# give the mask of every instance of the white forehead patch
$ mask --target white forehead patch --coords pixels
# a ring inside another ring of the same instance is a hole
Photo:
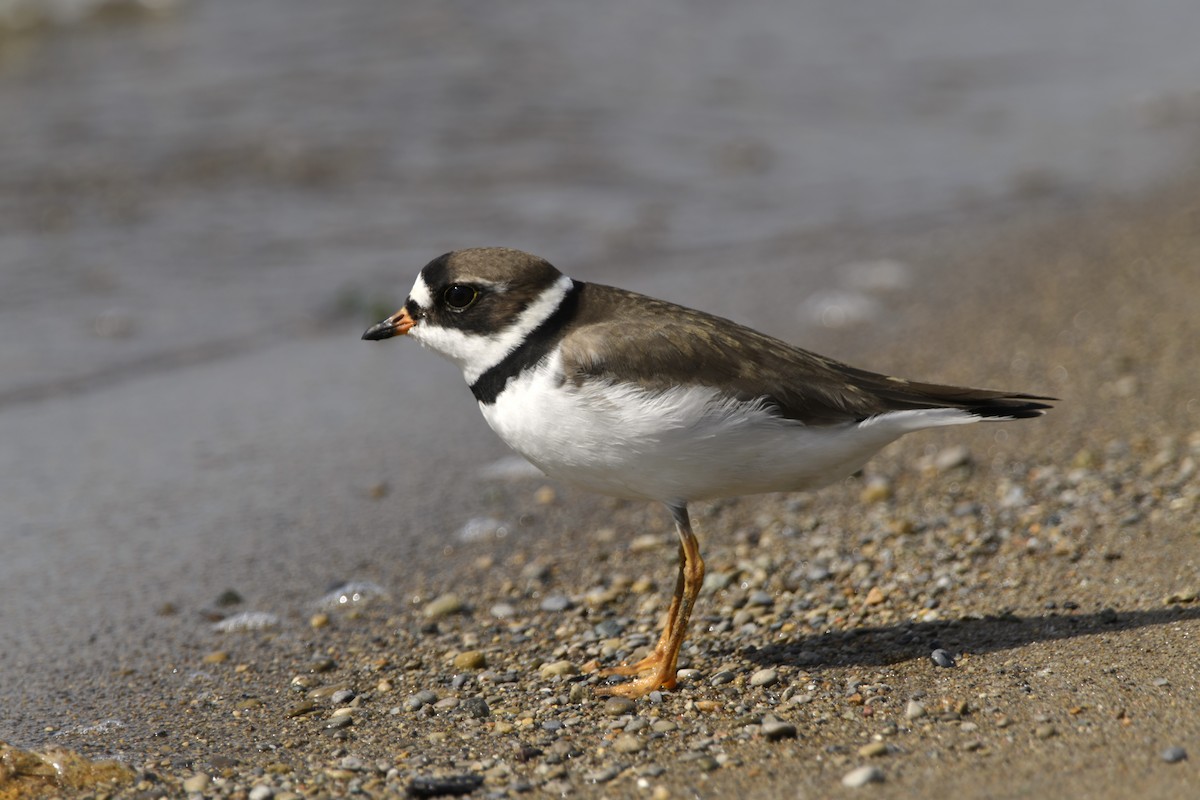
[[[431,292],[422,275],[419,274],[412,289],[409,294],[409,298],[415,301],[420,308],[425,309],[431,308],[433,304],[433,300]]]
[[[520,345],[528,335],[556,311],[573,284],[570,278],[563,275],[546,289],[514,319],[501,329],[487,334],[467,333],[457,329],[430,324],[428,318],[421,319],[407,334],[424,346],[444,356],[460,367],[468,384],[473,384],[479,377]],[[432,305],[432,297],[427,287],[419,277],[410,298],[427,309],[426,301]],[[418,288],[423,290],[425,299],[417,295]]]

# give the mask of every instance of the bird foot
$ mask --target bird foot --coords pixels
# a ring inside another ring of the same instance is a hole
[[[616,695],[631,698],[637,698],[659,689],[674,689],[676,685],[676,674],[673,661],[657,649],[648,656],[633,664],[624,664],[602,670],[598,674],[603,677],[644,675],[636,680],[626,683],[596,688],[597,695]]]

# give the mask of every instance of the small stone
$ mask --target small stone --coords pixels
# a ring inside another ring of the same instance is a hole
[[[879,503],[888,500],[892,495],[891,484],[885,479],[876,477],[870,479],[860,493],[860,500],[865,504]]]
[[[880,768],[873,766],[864,766],[855,769],[844,775],[841,782],[845,786],[851,788],[858,788],[871,783],[880,783],[885,781],[885,775]]]
[[[614,765],[602,769],[587,773],[583,776],[585,781],[591,783],[605,783],[614,779],[623,771],[621,767]],[[568,792],[558,792],[558,794],[566,795]]]
[[[709,683],[714,686],[718,686],[730,683],[736,679],[736,674],[731,671],[725,670],[716,673],[709,679]]]
[[[464,607],[462,602],[456,594],[452,593],[447,593],[429,602],[424,609],[424,615],[430,619],[438,619],[453,614],[461,612]]]
[[[544,598],[539,606],[542,611],[551,612],[561,612],[569,609],[572,605],[570,598],[561,594],[553,594]]]
[[[905,717],[910,720],[914,720],[925,716],[927,712],[924,706],[916,700],[909,700],[905,708]]]
[[[936,666],[944,668],[951,668],[955,666],[955,660],[949,652],[943,649],[935,649],[930,655],[931,659]]]
[[[515,616],[517,612],[515,607],[508,603],[501,602],[496,604],[491,607],[490,612],[492,616],[498,619],[509,619]]]
[[[1164,598],[1164,603],[1169,605],[1179,603],[1191,603],[1196,601],[1198,594],[1195,590],[1191,589],[1181,591],[1172,593]]]
[[[888,746],[882,741],[876,741],[867,744],[859,748],[858,752],[860,756],[868,758],[881,756],[887,754],[888,750]]]
[[[868,592],[865,601],[868,606],[872,606],[879,605],[885,602],[887,598],[886,594],[877,586],[873,586]]]
[[[762,724],[762,735],[769,741],[776,741],[793,738],[797,737],[797,729],[794,724],[777,719],[767,719]]]
[[[332,694],[330,697],[330,702],[336,706],[342,706],[352,701],[356,695],[354,691],[349,689],[340,689]]]
[[[189,794],[202,793],[208,786],[211,780],[210,776],[202,773],[198,773],[182,781],[182,789]]]
[[[302,716],[311,713],[317,709],[316,703],[310,700],[306,700],[289,706],[285,712],[285,717],[292,718]]]
[[[208,664],[219,664],[227,662],[230,657],[227,651],[221,650],[217,650],[205,655],[202,660],[203,663]]]
[[[645,747],[645,743],[642,739],[635,735],[626,733],[618,736],[614,739],[612,747],[617,753],[630,754],[641,752]]]
[[[543,678],[568,676],[579,674],[579,669],[575,664],[567,660],[558,661],[542,665],[540,669],[540,673]]]
[[[536,504],[546,506],[554,504],[557,496],[553,487],[544,485],[537,490],[534,495],[534,500]]]
[[[317,629],[323,628],[328,626],[330,622],[330,618],[328,614],[324,612],[319,612],[310,617],[310,627]]]
[[[1177,746],[1173,746],[1167,748],[1162,751],[1161,756],[1162,760],[1168,763],[1177,763],[1186,760],[1188,756],[1186,751],[1183,747]]]
[[[260,784],[251,789],[248,795],[248,800],[271,800],[274,796],[274,790],[270,785]]]
[[[476,696],[464,699],[461,705],[467,715],[473,718],[480,719],[489,717],[491,713],[488,705],[485,699],[481,697]]]
[[[484,781],[483,775],[468,774],[443,777],[421,776],[413,778],[407,790],[409,796],[420,798],[446,796],[458,796],[473,793]]]
[[[751,686],[766,687],[774,685],[778,680],[778,674],[776,670],[768,668],[758,670],[751,675],[749,682]]]
[[[602,708],[604,714],[611,716],[619,716],[631,713],[636,707],[636,703],[631,699],[619,696],[612,696],[605,701]]]
[[[351,714],[346,713],[333,716],[325,725],[326,729],[335,730],[346,728],[354,724],[354,720]]]
[[[968,464],[972,461],[969,449],[962,445],[955,445],[940,450],[934,459],[934,467],[940,472],[945,472]]]
[[[455,669],[464,670],[475,670],[484,669],[487,665],[487,659],[483,652],[476,650],[469,650],[461,652],[454,657],[453,662]]]
[[[1037,727],[1034,732],[1036,738],[1043,740],[1051,738],[1057,735],[1057,729],[1052,725],[1048,724],[1044,724]]]

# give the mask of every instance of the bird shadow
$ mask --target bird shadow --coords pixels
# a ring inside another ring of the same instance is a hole
[[[806,668],[842,666],[882,666],[929,656],[933,650],[942,649],[956,656],[963,653],[975,655],[1013,649],[1032,643],[1123,632],[1147,627],[1200,619],[1200,607],[1187,608],[1172,606],[1166,609],[1119,611],[1106,609],[1093,613],[1050,613],[1040,616],[1022,616],[1006,613],[975,618],[902,623],[889,626],[861,627],[801,637],[790,641],[779,641],[760,647],[742,648],[741,655],[756,663],[766,666],[794,665]]]

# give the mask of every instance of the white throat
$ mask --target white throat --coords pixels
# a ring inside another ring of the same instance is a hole
[[[447,358],[459,366],[468,384],[472,384],[486,371],[497,364],[522,343],[526,337],[556,311],[573,285],[572,280],[564,274],[548,287],[514,319],[511,324],[501,330],[487,334],[468,333],[455,329],[429,324],[427,318],[419,321],[408,334],[422,345]],[[428,308],[432,303],[432,292],[419,275],[409,296],[422,308]]]

